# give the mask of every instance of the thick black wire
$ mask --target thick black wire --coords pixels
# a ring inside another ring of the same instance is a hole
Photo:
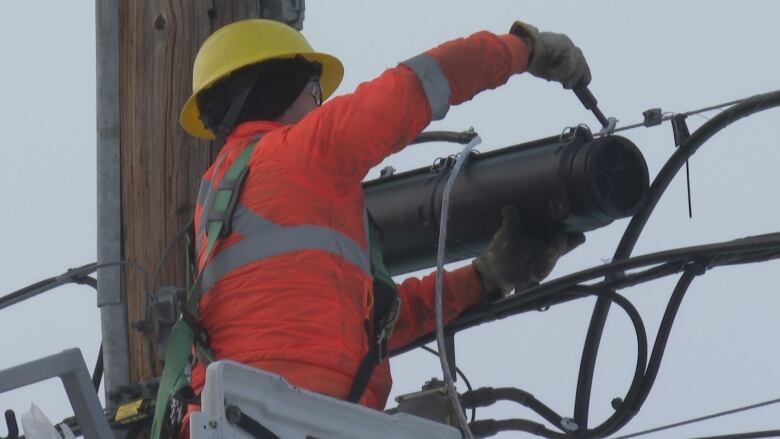
[[[96,392],[99,392],[99,390],[101,383],[104,370],[103,353],[102,341],[99,348],[98,355],[95,366],[93,370],[92,379],[93,386]]]
[[[550,423],[561,430],[564,423],[564,418],[549,407],[537,399],[532,394],[517,388],[508,388],[510,387],[498,388],[486,387],[464,393],[462,396],[463,407],[484,407],[492,405],[499,401],[511,401],[522,405],[530,409]]]
[[[719,131],[735,121],[760,111],[780,106],[780,90],[746,98],[738,104],[718,114],[695,131],[673,154],[655,178],[651,186],[646,206],[633,217],[622,238],[615,253],[614,260],[623,260],[629,257],[648,219],[664,192],[684,163],[696,152],[699,147]],[[598,300],[592,315],[582,354],[576,394],[574,416],[577,424],[587,426],[590,398],[597,355],[601,337],[609,310],[610,302],[606,300]]]
[[[477,132],[470,130],[460,132],[442,131],[435,131],[423,132],[412,140],[408,145],[411,145],[428,142],[435,142],[439,141],[444,142],[449,142],[461,144],[467,144],[477,136]]]
[[[28,286],[8,295],[3,298],[11,296],[21,298],[21,301],[34,296],[23,298],[24,294],[33,292],[37,288],[48,287],[49,285],[61,280],[62,276],[56,276],[40,281]],[[99,389],[104,369],[102,343],[101,343],[91,379],[96,392],[100,390]],[[91,287],[97,291],[97,280],[87,275],[76,277],[70,280],[70,282],[82,285],[86,285]],[[94,264],[88,264],[80,268],[83,268]],[[43,290],[41,293],[47,291]],[[70,269],[66,274],[71,271]]]
[[[634,325],[638,343],[636,368],[632,382],[626,395],[614,414],[596,428],[577,430],[575,434],[578,438],[605,437],[622,427],[636,414],[648,395],[658,373],[663,356],[679,306],[693,279],[697,276],[703,274],[703,267],[697,264],[691,264],[684,271],[673,292],[658,331],[651,358],[647,362],[647,337],[641,318],[635,307],[624,297],[612,291],[590,286],[577,286],[565,294],[591,294],[606,298],[622,307],[629,315]],[[566,436],[560,433],[552,432],[545,428],[541,429],[539,424],[522,420],[508,420],[502,424],[492,425],[498,431],[520,428],[524,431],[548,438],[560,438]],[[545,416],[533,407],[528,406],[555,426],[554,417]],[[477,424],[479,431],[486,427]]]
[[[101,383],[104,370],[102,341],[99,347],[98,354],[91,378],[95,391],[99,393],[99,388]],[[97,280],[89,276],[85,276],[74,280],[74,283],[90,286],[97,291]]]
[[[771,233],[726,242],[681,248],[642,255],[593,267],[548,281],[535,287],[519,292],[499,301],[491,302],[467,312],[454,320],[447,326],[447,330],[454,333],[484,323],[529,311],[538,310],[550,304],[561,303],[581,296],[564,294],[566,290],[576,285],[606,276],[609,280],[593,285],[613,289],[619,289],[636,284],[644,278],[651,280],[680,272],[691,261],[708,261],[707,268],[780,258],[780,233]],[[392,351],[391,356],[398,355],[432,341],[432,334],[427,334],[403,347]],[[659,265],[639,273],[629,274],[622,278],[610,275],[649,266]]]
[[[466,376],[461,370],[461,369],[455,366],[456,374],[461,377],[468,390],[468,391],[472,391],[472,386]],[[428,352],[437,357],[440,355],[437,351],[424,345],[419,347],[427,352]],[[471,422],[475,421],[476,408],[472,408],[471,415]]]
[[[637,356],[635,372],[629,392],[626,397],[627,400],[632,397],[632,390],[636,393],[645,374],[645,366],[647,362],[648,343],[645,327],[638,311],[628,299],[612,290],[589,286],[575,286],[572,290],[561,294],[588,296],[593,295],[605,298],[616,304],[625,310],[633,325],[637,339]],[[526,420],[514,419],[502,421],[488,420],[476,426],[480,431],[486,433],[496,428],[495,432],[512,429],[523,431],[549,438],[565,438],[566,434],[552,431],[537,423]],[[532,397],[528,399],[514,398],[510,400],[524,405],[545,419],[557,428],[566,431],[562,422],[564,418],[539,401],[533,395],[527,394]],[[581,432],[588,438],[590,432]]]
[[[500,420],[489,419],[476,421],[470,424],[473,433],[476,438],[490,437],[502,431],[521,431],[530,433],[539,436],[547,438],[566,438],[566,435],[548,429],[543,425],[529,420],[521,419],[510,419]]]
[[[585,437],[604,437],[617,431],[633,418],[638,412],[646,399],[656,379],[675,318],[683,298],[694,278],[704,272],[702,267],[697,264],[693,264],[688,266],[678,281],[670,298],[658,331],[651,356],[641,380],[634,380],[626,396],[611,416],[595,428],[586,430]]]
[[[128,266],[136,269],[141,273],[144,285],[148,288],[148,275],[145,269],[136,263],[129,261],[119,261],[121,262],[104,263],[102,264],[92,263],[76,268],[67,270],[63,275],[48,278],[30,285],[0,298],[0,309],[10,306],[51,290],[57,287],[71,283],[87,285],[98,291],[98,285],[97,280],[88,275],[102,268],[116,266]],[[92,376],[92,383],[97,393],[101,384],[104,369],[102,343],[101,343]]]
[[[141,273],[145,286],[148,286],[148,275],[145,269],[137,263],[130,261],[119,261],[99,264],[95,263],[88,264],[75,268],[68,269],[65,273],[39,281],[8,294],[0,298],[0,310],[31,298],[55,288],[70,283],[88,283],[89,281],[80,281],[101,268],[117,266],[128,266],[137,270]]]

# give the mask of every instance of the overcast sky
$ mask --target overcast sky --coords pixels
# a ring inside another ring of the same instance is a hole
[[[504,33],[515,18],[548,30],[567,33],[585,52],[593,74],[592,89],[605,113],[625,123],[640,122],[644,110],[655,107],[680,112],[780,88],[780,1],[545,1],[495,0],[488,2],[453,0],[406,1],[309,0],[304,33],[315,48],[341,58],[347,73],[338,93],[346,93],[388,68],[441,42],[483,29]],[[86,0],[41,2],[0,1],[0,124],[4,133],[0,155],[0,187],[5,188],[0,226],[0,296],[42,279],[95,260],[95,73],[94,3]],[[680,309],[656,384],[642,410],[620,434],[780,397],[778,264],[772,263],[716,269],[693,283]],[[734,124],[707,143],[691,160],[693,219],[688,219],[683,173],[672,183],[641,236],[634,255],[779,230],[776,173],[780,152],[776,133],[780,110],[772,110]],[[561,414],[571,415],[581,351],[594,300],[586,299],[539,313],[529,313],[466,331],[457,337],[457,363],[475,386],[515,386],[528,391]],[[452,110],[431,128],[459,130],[473,126],[483,138],[482,151],[560,133],[566,126],[597,123],[570,91],[525,74]],[[99,315],[93,290],[83,286],[67,286],[0,312],[0,369],[74,347],[80,347],[91,370],[100,341]],[[596,425],[612,413],[610,401],[626,392],[634,366],[636,343],[627,317],[614,308],[607,324],[598,361],[591,404],[591,425]],[[779,407],[772,406],[647,437],[687,437],[780,428]],[[587,236],[588,242],[559,263],[552,277],[601,264],[611,257],[627,222],[619,221]],[[52,381],[0,395],[0,409],[25,410],[33,400],[55,421],[72,413],[60,384]],[[394,395],[415,391],[429,378],[440,375],[437,359],[419,350],[394,359]],[[622,291],[640,310],[652,341],[675,279],[667,279]],[[645,154],[652,178],[674,150],[669,124],[625,133]],[[415,145],[385,161],[400,170],[429,165],[434,158],[460,150],[457,145]],[[479,411],[478,418],[537,417],[511,403]],[[714,114],[688,118],[693,129]]]

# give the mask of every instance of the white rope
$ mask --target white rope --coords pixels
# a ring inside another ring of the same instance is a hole
[[[440,360],[447,393],[461,429],[466,439],[473,439],[467,420],[454,385],[454,382],[448,362],[444,337],[443,306],[443,289],[444,261],[450,196],[452,188],[463,165],[470,155],[472,148],[481,143],[481,137],[475,136],[463,149],[457,160],[447,181],[444,188],[442,206],[440,218],[440,225],[437,254],[437,264],[435,292],[436,337]]]

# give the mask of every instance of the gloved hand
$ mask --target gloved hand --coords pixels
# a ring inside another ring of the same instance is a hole
[[[584,242],[585,238],[584,233],[572,233],[560,232],[548,241],[529,236],[516,206],[505,206],[502,211],[503,219],[502,227],[495,235],[488,249],[474,260],[472,264],[481,277],[483,289],[486,297],[491,298],[506,296],[512,289],[525,287],[529,284],[541,281],[551,272],[559,258]]]
[[[528,72],[535,76],[551,81],[560,82],[567,90],[582,82],[586,85],[590,83],[591,77],[589,68],[582,52],[566,35],[548,32],[540,32],[533,26],[516,20],[510,29],[510,33],[530,42],[531,54],[528,67]]]

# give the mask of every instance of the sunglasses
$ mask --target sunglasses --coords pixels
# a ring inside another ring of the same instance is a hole
[[[309,82],[307,86],[311,95],[314,99],[315,103],[318,107],[322,105],[323,99],[323,93],[321,85],[318,77],[313,77]]]

